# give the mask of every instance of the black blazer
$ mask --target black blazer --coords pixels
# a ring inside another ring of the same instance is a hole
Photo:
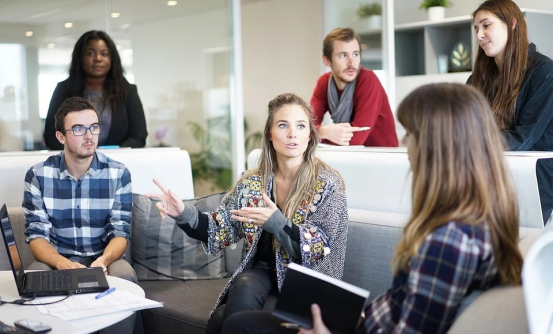
[[[118,101],[117,110],[112,112],[112,118],[110,130],[105,145],[117,145],[124,147],[140,148],[145,146],[147,134],[146,122],[143,107],[137,92],[137,87],[127,82],[127,93],[124,101]],[[66,80],[58,83],[51,99],[45,123],[44,136],[45,143],[48,148],[52,150],[63,150],[63,146],[57,139],[55,135],[55,115],[65,99],[71,97],[68,80]]]

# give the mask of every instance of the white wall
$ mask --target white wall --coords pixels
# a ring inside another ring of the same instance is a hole
[[[325,34],[338,27],[350,27],[357,31],[368,30],[368,25],[366,20],[360,20],[357,15],[356,12],[359,7],[360,3],[378,3],[382,5],[382,0],[370,0],[366,1],[352,0],[322,0],[325,8],[324,13],[325,11],[324,18],[325,19],[324,26],[324,32]]]
[[[321,73],[322,39],[321,0],[267,0],[244,4],[242,8],[242,35],[244,106],[244,114],[249,123],[251,130],[262,131],[266,117],[267,103],[279,93],[292,92],[297,94],[309,102],[317,80]]]

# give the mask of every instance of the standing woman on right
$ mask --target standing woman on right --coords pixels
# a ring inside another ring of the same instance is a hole
[[[473,14],[475,29],[479,46],[473,72],[467,83],[474,86],[484,93],[491,105],[494,114],[506,141],[506,149],[514,151],[553,151],[553,60],[536,51],[536,45],[528,41],[526,22],[518,6],[511,0],[487,0],[481,4]],[[537,178],[544,223],[550,218],[553,207],[553,159],[540,159],[537,163]]]

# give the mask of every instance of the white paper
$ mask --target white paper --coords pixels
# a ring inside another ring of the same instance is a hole
[[[99,299],[95,299],[96,294],[90,294],[74,295],[61,302],[49,305],[40,305],[44,303],[54,302],[60,300],[61,296],[53,297],[39,298],[32,301],[32,302],[42,314],[46,314],[54,316],[64,320],[74,320],[123,311],[132,311],[151,308],[163,307],[162,303],[138,296],[128,291],[122,290],[118,290],[106,296]]]

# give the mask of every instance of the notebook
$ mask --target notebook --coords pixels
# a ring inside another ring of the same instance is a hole
[[[108,289],[109,285],[101,268],[96,267],[64,270],[38,271],[25,273],[23,269],[11,223],[5,203],[0,210],[1,229],[4,242],[18,291],[19,295],[25,297],[36,297],[85,293],[102,292]]]
[[[353,333],[357,326],[365,304],[369,295],[369,291],[363,289],[294,263],[290,263],[287,268],[286,274],[280,294],[272,314],[283,320],[282,326],[291,327],[295,325],[309,329],[313,327],[311,309],[311,304],[315,303],[320,306],[323,321],[329,330],[335,333]]]

